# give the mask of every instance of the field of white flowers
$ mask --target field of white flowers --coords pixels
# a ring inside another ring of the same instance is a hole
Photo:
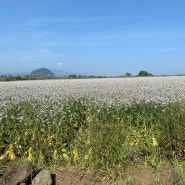
[[[93,79],[78,79],[50,80],[28,81],[2,82],[0,82],[0,102],[2,107],[6,107],[10,103],[17,103],[25,101],[35,100],[39,102],[46,103],[49,101],[64,101],[70,97],[77,98],[84,97],[96,100],[97,102],[101,102],[111,104],[126,104],[130,105],[133,102],[142,102],[140,101],[150,102],[165,103],[173,101],[185,101],[185,76],[176,76],[174,77],[151,77],[129,78],[115,78]]]
[[[184,138],[185,128],[185,76],[171,76],[169,77],[149,77],[115,78],[89,79],[70,79],[0,82],[0,160],[13,160],[17,158],[22,158],[37,164],[48,166],[52,164],[73,166],[92,171],[101,171],[106,174],[120,172],[133,164],[142,164],[151,166],[156,168],[165,161],[182,160],[185,156],[185,142]]]

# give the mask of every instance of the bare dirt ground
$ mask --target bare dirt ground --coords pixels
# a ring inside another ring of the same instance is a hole
[[[151,185],[157,182],[162,184],[170,184],[172,172],[173,172],[173,169],[169,167],[163,167],[158,171],[151,168],[147,168],[139,170],[134,169],[122,175],[123,176],[116,179],[117,180],[112,180],[99,177],[95,176],[91,174],[80,172],[76,170],[69,169],[65,169],[61,170],[57,169],[53,170],[52,173],[55,174],[56,181],[55,182],[56,185],[92,185],[90,184],[97,185],[105,185],[114,184],[118,185],[131,184]]]
[[[174,174],[174,172],[178,172],[178,170],[173,167],[169,166],[164,166],[157,170],[150,167],[134,168],[134,167],[128,171],[121,174],[116,179],[104,178],[100,176],[92,174],[93,173],[88,173],[71,168],[61,169],[52,169],[51,171],[53,175],[54,182],[53,185],[113,185],[111,184],[118,185],[162,185],[175,184],[171,181],[173,181],[176,179],[172,179],[172,174]],[[6,174],[6,176],[10,176],[10,178],[14,172],[15,174],[16,168],[17,167],[14,167],[5,172],[0,170],[0,178]]]

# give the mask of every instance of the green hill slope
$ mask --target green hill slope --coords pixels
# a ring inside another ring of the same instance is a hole
[[[49,70],[50,69],[44,68],[39,68],[39,69],[32,71],[31,74],[32,77],[55,77],[54,73]]]

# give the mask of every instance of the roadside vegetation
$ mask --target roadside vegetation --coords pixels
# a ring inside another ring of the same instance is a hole
[[[158,101],[159,97],[155,100],[155,95],[160,96],[153,90],[153,101],[146,100],[151,94],[147,93],[148,86],[144,89],[145,85],[151,80],[143,78],[141,82],[140,93],[136,90],[137,94],[141,97],[140,101],[133,101],[129,104],[117,99],[118,97],[124,98],[125,94],[114,97],[116,99],[104,99],[105,93],[101,93],[99,88],[97,88],[97,93],[93,91],[96,96],[100,96],[104,101],[99,102],[89,93],[96,89],[94,88],[88,91],[88,96],[77,97],[78,93],[82,94],[83,88],[87,91],[87,83],[92,85],[93,80],[87,81],[83,81],[83,85],[79,86],[82,81],[54,81],[49,85],[47,81],[38,82],[39,92],[37,86],[23,86],[23,82],[21,83],[12,82],[15,86],[4,86],[7,84],[2,83],[4,91],[1,92],[0,123],[0,171],[5,171],[13,161],[21,163],[28,161],[37,166],[43,168],[75,168],[114,179],[130,169],[137,168],[146,168],[150,167],[157,170],[166,165],[178,170],[174,172],[173,179],[177,179],[177,184],[184,184],[185,174],[185,103],[182,99],[178,99],[177,86],[175,93],[162,83],[161,86],[168,90],[168,93],[174,93],[174,97],[178,101],[171,101],[167,102],[162,95],[166,95],[162,89],[160,93],[162,93],[161,98],[164,102]],[[103,81],[96,81],[96,87],[101,87],[106,81],[111,83],[111,79],[103,79]],[[76,89],[77,93],[72,95],[75,97],[67,97],[67,91],[71,95],[70,83],[72,83],[73,90]],[[112,79],[112,83],[115,84],[123,83],[122,79]],[[62,87],[62,89],[55,89],[51,84],[58,83],[58,87]],[[60,93],[64,93],[65,99],[60,97]],[[116,85],[119,89],[120,93],[123,93],[120,86]],[[150,91],[155,88],[150,84]],[[181,81],[175,78],[182,87]],[[154,82],[150,81],[150,83],[157,83],[156,78]],[[131,92],[128,85],[127,91]],[[65,84],[68,89],[64,90]],[[138,78],[136,84],[141,80]],[[180,89],[180,95],[182,94],[182,89]],[[178,83],[173,83],[174,87]],[[45,88],[49,88],[47,93]],[[125,89],[126,84],[122,85]],[[142,96],[142,92],[146,94]],[[159,179],[158,184],[161,184]],[[134,184],[134,181],[129,183]],[[170,82],[170,88],[172,83]]]
[[[1,160],[14,160],[18,158],[30,161],[34,164],[41,166],[48,167],[54,166],[61,167],[73,166],[86,171],[96,172],[103,175],[116,176],[132,166],[141,166],[145,167],[150,166],[156,169],[165,164],[169,164],[174,165],[182,163],[185,157],[185,141],[184,137],[185,129],[185,104],[180,102],[163,105],[151,103],[145,104],[146,103],[136,104],[131,107],[117,106],[98,106],[91,101],[82,98],[77,100],[71,99],[64,104],[52,104],[44,111],[41,104],[34,102],[25,102],[15,105],[10,108],[1,116],[0,137],[0,155]]]

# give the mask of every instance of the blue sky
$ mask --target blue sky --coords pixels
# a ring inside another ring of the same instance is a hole
[[[181,0],[81,0],[0,0],[0,73],[28,72],[41,67],[45,67],[51,69],[57,69],[73,73],[89,75],[121,75],[129,72],[136,75],[140,70],[145,70],[153,74],[176,74],[185,73],[185,1]]]

